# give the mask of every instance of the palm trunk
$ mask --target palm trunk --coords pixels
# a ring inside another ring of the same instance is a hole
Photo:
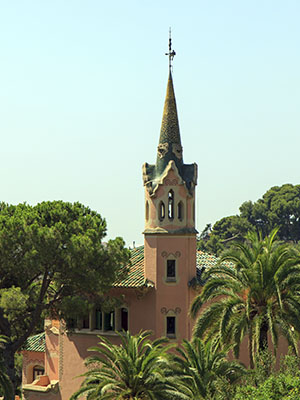
[[[12,350],[10,345],[8,345],[3,351],[4,359],[4,363],[6,368],[6,372],[12,384],[13,391],[12,392],[12,397],[10,398],[5,397],[4,400],[15,400],[16,379],[15,370],[15,362],[14,357],[15,355],[13,350]]]
[[[259,350],[262,351],[267,349],[268,347],[268,324],[265,322],[263,322],[260,329],[259,338]]]
[[[254,365],[253,352],[253,341],[252,326],[249,330],[249,357],[250,365],[250,369],[254,369]]]

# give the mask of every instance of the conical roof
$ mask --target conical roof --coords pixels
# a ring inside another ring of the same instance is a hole
[[[173,160],[180,172],[183,163],[182,154],[182,150],[179,126],[176,102],[171,71],[170,71],[167,85],[167,89],[163,113],[160,135],[157,156],[156,168],[158,173],[162,174],[171,159]]]
[[[180,133],[179,126],[175,96],[171,71],[170,71],[167,85],[167,89],[164,107],[161,128],[159,142],[160,144],[169,143],[169,144],[174,143],[181,145]]]

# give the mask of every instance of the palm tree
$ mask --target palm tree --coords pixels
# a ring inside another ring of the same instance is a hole
[[[284,335],[293,349],[297,354],[297,335],[300,330],[300,257],[296,250],[287,244],[281,244],[275,241],[277,230],[273,230],[270,235],[263,239],[257,234],[252,232],[247,235],[245,243],[236,243],[222,254],[218,265],[209,270],[209,276],[200,295],[195,298],[191,307],[191,315],[195,318],[206,302],[206,307],[197,319],[194,330],[194,335],[207,340],[212,337],[218,337],[221,343],[233,342],[235,356],[238,357],[241,343],[246,334],[249,338],[249,351],[250,367],[254,369],[254,352],[267,348],[269,335],[276,351],[279,336]]]
[[[133,336],[128,332],[120,333],[121,345],[115,345],[105,338],[100,336],[99,346],[90,348],[89,350],[97,353],[86,360],[86,365],[89,369],[84,375],[85,379],[80,389],[72,396],[70,400],[74,400],[79,398],[84,394],[88,400],[101,399],[110,400],[114,399],[125,400],[151,400],[155,399],[159,400],[179,398],[171,375],[167,376],[164,372],[171,368],[169,358],[167,352],[171,346],[165,344],[169,341],[165,338],[161,338],[151,342],[149,338],[151,332],[145,331]]]
[[[177,351],[180,355],[174,357],[175,365],[175,370],[177,370],[181,383],[178,387],[190,400],[196,400],[214,398],[217,391],[218,382],[223,381],[231,385],[237,382],[246,372],[245,366],[236,361],[228,361],[226,358],[229,348],[228,347],[221,350],[217,340],[212,340],[204,343],[198,338],[194,338],[192,342],[184,340],[181,347],[177,347]],[[222,398],[225,398],[224,393]]]
[[[1,335],[0,336],[0,387],[2,390],[4,398],[4,400],[10,400],[13,396],[13,387],[11,382],[8,376],[5,371],[5,364],[3,359],[3,355],[1,353],[1,345],[6,342],[7,342],[7,338],[5,336]]]

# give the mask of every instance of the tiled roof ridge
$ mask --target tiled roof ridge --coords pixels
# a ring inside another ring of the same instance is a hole
[[[40,333],[29,337],[26,342],[24,348],[24,350],[38,352],[45,352],[45,332],[42,332]]]

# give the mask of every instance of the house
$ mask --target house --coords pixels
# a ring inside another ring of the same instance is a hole
[[[169,75],[156,160],[154,165],[144,163],[143,168],[143,179],[145,190],[145,215],[144,246],[131,250],[131,264],[128,276],[115,282],[110,294],[124,299],[121,306],[108,312],[95,308],[88,318],[79,322],[77,329],[73,333],[68,333],[62,321],[45,320],[45,332],[30,338],[24,351],[23,382],[23,397],[28,400],[67,400],[80,384],[81,378],[73,378],[85,372],[84,360],[89,354],[86,350],[97,343],[99,334],[107,337],[117,344],[119,339],[115,331],[128,329],[134,334],[142,330],[153,330],[153,338],[165,336],[176,342],[191,337],[193,326],[188,314],[191,302],[196,293],[195,288],[201,277],[201,271],[217,261],[215,257],[196,251],[195,206],[195,187],[197,183],[197,165],[184,163],[171,68],[171,62],[175,53],[169,48]]]

